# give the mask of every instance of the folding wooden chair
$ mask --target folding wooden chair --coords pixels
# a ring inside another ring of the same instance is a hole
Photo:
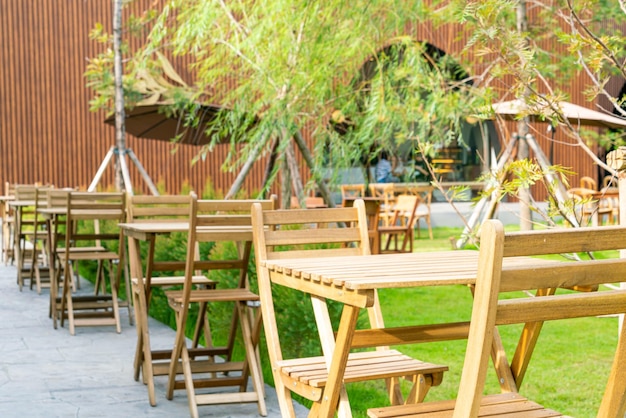
[[[289,359],[284,358],[279,336],[280,326],[277,322],[275,307],[282,302],[273,298],[272,285],[265,262],[274,259],[365,255],[370,253],[365,208],[362,200],[356,200],[353,207],[314,210],[266,211],[258,204],[253,207],[252,216],[254,232],[254,244],[262,312],[268,350],[280,406],[283,417],[295,417],[291,397],[291,391],[310,400],[318,400],[323,397],[328,374],[325,358],[321,356]],[[380,347],[375,351],[350,353],[345,374],[345,383],[360,381],[385,379],[392,404],[400,404],[404,402],[398,378],[405,377],[414,384],[405,402],[412,403],[422,401],[430,387],[440,384],[447,367],[419,361],[387,347]],[[334,350],[334,341],[331,322],[325,301],[318,297],[312,297],[312,302],[323,351],[327,354]],[[373,306],[368,310],[371,327],[384,328],[384,323],[377,296]],[[314,228],[319,223],[332,225],[338,223],[346,227]],[[345,391],[339,409],[347,407]]]
[[[468,342],[462,374],[456,401],[429,402],[420,405],[379,408],[368,410],[369,417],[447,417],[472,418],[480,416],[533,417],[564,416],[524,397],[518,391],[521,385],[544,321],[548,321],[604,315],[623,314],[626,310],[626,289],[603,290],[602,283],[623,281],[626,274],[626,262],[622,259],[589,259],[573,262],[557,261],[535,265],[516,265],[512,263],[503,268],[503,258],[511,257],[612,250],[624,248],[625,227],[583,228],[525,232],[505,234],[502,224],[495,220],[489,220],[482,226],[480,254]],[[607,385],[597,415],[604,418],[623,418],[626,411],[626,327],[622,327]],[[494,334],[496,326],[515,324],[525,323],[513,360],[510,365],[503,350],[494,351]],[[482,395],[490,356],[501,376],[510,376],[508,393]],[[558,288],[599,288],[591,292],[575,293]],[[553,366],[562,367],[567,374],[568,363]],[[537,296],[529,295],[528,290],[537,290]],[[569,341],[573,345],[579,345],[580,341]],[[506,298],[498,297],[506,292]],[[567,396],[564,390],[559,396]]]
[[[75,326],[101,326],[114,325],[118,333],[121,332],[118,293],[123,272],[125,247],[122,233],[118,224],[125,221],[125,193],[89,192],[68,192],[65,219],[64,249],[56,249],[63,276],[63,285],[59,308],[57,314],[63,327],[65,318],[68,318],[70,334],[75,335]],[[73,295],[71,290],[73,281],[76,276],[74,270],[76,262],[95,261],[97,265],[97,276],[94,295]],[[109,222],[112,232],[100,225],[101,230],[81,229],[81,221],[90,222]],[[107,243],[111,246],[103,251],[98,243]],[[127,302],[130,298],[129,284],[126,283]],[[108,280],[104,270],[107,266]],[[105,290],[109,284],[110,294]],[[130,304],[127,304],[130,318]]]
[[[42,224],[38,220],[37,207],[43,207],[45,199],[41,197],[50,187],[27,185],[17,185],[15,190],[16,202],[29,203],[18,207],[15,209],[15,239],[14,252],[16,256],[17,268],[17,280],[20,291],[23,289],[25,279],[30,280],[30,288],[32,289],[36,280],[38,293],[40,293],[42,275],[48,277],[49,270],[46,266],[47,263],[45,259],[40,262],[40,258],[45,256],[41,240],[44,239]]]
[[[266,209],[275,209],[276,197],[267,200],[192,200],[189,223],[185,280],[182,290],[166,292],[169,304],[175,310],[177,319],[177,332],[169,369],[167,398],[172,399],[175,389],[186,388],[191,415],[197,418],[199,405],[251,402],[257,403],[259,414],[267,415],[264,397],[264,386],[257,347],[261,316],[252,314],[260,298],[250,290],[247,273],[252,242],[250,207],[255,203]],[[235,304],[226,346],[217,348],[208,340],[207,347],[189,348],[185,336],[190,304],[200,304],[199,316],[207,315],[206,305],[225,302]],[[192,277],[196,271],[225,270],[239,271],[238,286],[233,288],[193,289]],[[238,258],[225,260],[197,260],[196,255],[196,246],[204,242],[217,242],[221,241],[236,242],[238,247]],[[232,356],[238,327],[241,332],[246,357],[243,362],[235,361]],[[221,386],[238,387],[238,393],[197,393],[196,389]],[[212,362],[213,355],[224,355],[224,362]],[[247,390],[248,377],[252,378],[253,391]],[[185,380],[175,379],[181,367]],[[208,360],[199,357],[209,355]]]
[[[391,220],[387,225],[379,226],[378,231],[379,237],[380,253],[389,252],[413,252],[413,244],[414,230],[416,219],[416,214],[420,201],[420,197],[416,195],[401,195],[398,196],[391,212]],[[392,241],[394,244],[392,249],[391,245]],[[398,243],[401,237],[401,244]],[[386,235],[386,243],[384,240]]]
[[[131,270],[131,280],[138,339],[136,349],[134,367],[134,376],[137,381],[141,373],[146,384],[151,405],[156,405],[153,376],[168,374],[171,349],[151,350],[148,323],[148,313],[153,288],[167,288],[183,285],[185,280],[184,272],[186,264],[186,260],[178,260],[170,256],[166,259],[159,258],[155,253],[158,240],[163,242],[171,237],[171,232],[165,233],[145,233],[145,258],[140,257],[139,241],[129,237],[128,241]],[[164,195],[160,196],[144,195],[129,195],[127,205],[128,223],[135,223],[161,225],[167,230],[169,224],[188,223],[193,195]],[[197,287],[209,288],[215,286],[215,282],[200,274],[193,274],[192,283]],[[193,345],[197,347],[200,336],[200,329],[204,330],[205,335],[211,336],[207,321],[200,317]]]
[[[369,186],[371,196],[378,199],[380,203],[380,221],[382,222],[382,226],[386,226],[390,224],[392,216],[393,205],[395,201],[395,188],[393,183],[370,183]]]

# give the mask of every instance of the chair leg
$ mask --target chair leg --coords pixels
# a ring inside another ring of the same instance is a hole
[[[119,305],[117,287],[118,287],[115,282],[115,277],[113,267],[113,263],[110,259],[107,264],[108,264],[108,269],[111,291],[112,302],[113,308],[113,312],[116,328],[117,334],[121,333],[121,324],[119,310]],[[103,287],[107,287],[105,282],[103,279]]]
[[[247,307],[246,302],[237,302],[238,311],[238,315],[240,319],[241,330],[246,353],[246,367],[244,368],[244,372],[249,372],[251,376],[254,389],[257,395],[258,401],[258,406],[259,414],[263,416],[267,416],[267,411],[264,396],[264,385],[260,368],[257,356],[257,348],[254,344],[254,338],[252,329],[249,320],[249,316],[246,311],[250,307]]]

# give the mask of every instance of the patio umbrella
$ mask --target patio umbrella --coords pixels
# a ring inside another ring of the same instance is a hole
[[[180,134],[180,139],[176,143],[195,145],[201,146],[209,143],[212,138],[205,133],[208,123],[213,122],[224,108],[216,105],[198,105],[197,115],[199,120],[196,127],[185,126],[185,119],[187,115],[183,112],[166,111],[167,103],[158,103],[154,104],[139,104],[131,109],[126,109],[125,116],[125,127],[127,132],[139,138],[172,141]],[[107,124],[115,126],[115,116],[113,115],[104,120]],[[228,138],[220,138],[222,142],[226,142]]]
[[[612,115],[567,102],[563,101],[557,103],[562,112],[563,116],[569,120],[572,125],[579,125],[606,127],[617,129],[622,129],[626,128],[626,119],[622,119]],[[541,108],[529,108],[526,103],[521,100],[517,99],[516,100],[494,103],[492,106],[495,113],[507,119],[512,120],[516,120],[520,114],[527,114],[532,119],[538,120],[540,115],[552,116],[553,112],[549,107]]]

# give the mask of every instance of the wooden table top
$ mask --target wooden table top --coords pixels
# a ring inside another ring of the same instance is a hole
[[[421,252],[360,256],[330,257],[275,260],[268,260],[263,263],[269,271],[291,278],[293,287],[298,288],[297,281],[354,291],[393,288],[452,285],[469,285],[475,283],[478,264],[478,251],[468,250],[449,250],[451,251]],[[505,261],[505,266],[534,263],[543,264],[550,261],[526,257],[517,257]]]
[[[33,200],[12,200],[8,202],[8,205],[12,207],[22,207],[33,206],[37,203]]]
[[[127,236],[145,240],[148,236],[156,234],[164,234],[176,232],[185,232],[189,230],[189,225],[188,221],[181,220],[182,221],[152,222],[130,222],[120,223],[119,225]],[[197,229],[204,233],[210,233],[216,241],[252,241],[252,226],[230,226],[218,225],[216,226],[202,226]]]
[[[71,214],[73,219],[83,219],[88,220],[95,219],[99,219],[103,220],[108,219],[119,219],[123,211],[116,209],[96,209],[92,210],[88,209],[74,209]],[[45,207],[37,209],[37,212],[47,218],[65,215],[67,214],[67,207]]]
[[[478,252],[469,250],[455,251],[422,252],[360,256],[332,257],[274,260],[266,260],[265,266],[272,271],[305,281],[353,290],[361,290],[436,285],[471,284],[475,281],[478,259]]]

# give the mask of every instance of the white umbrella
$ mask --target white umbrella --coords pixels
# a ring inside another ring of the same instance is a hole
[[[606,127],[618,129],[622,128],[626,128],[626,120],[612,115],[567,102],[563,101],[557,103],[563,116],[566,117],[573,126],[581,125]],[[494,103],[492,106],[495,113],[507,119],[516,119],[522,115],[527,115],[533,119],[537,120],[542,114],[547,119],[556,115],[550,106],[529,106],[521,100],[517,99],[516,100]]]

